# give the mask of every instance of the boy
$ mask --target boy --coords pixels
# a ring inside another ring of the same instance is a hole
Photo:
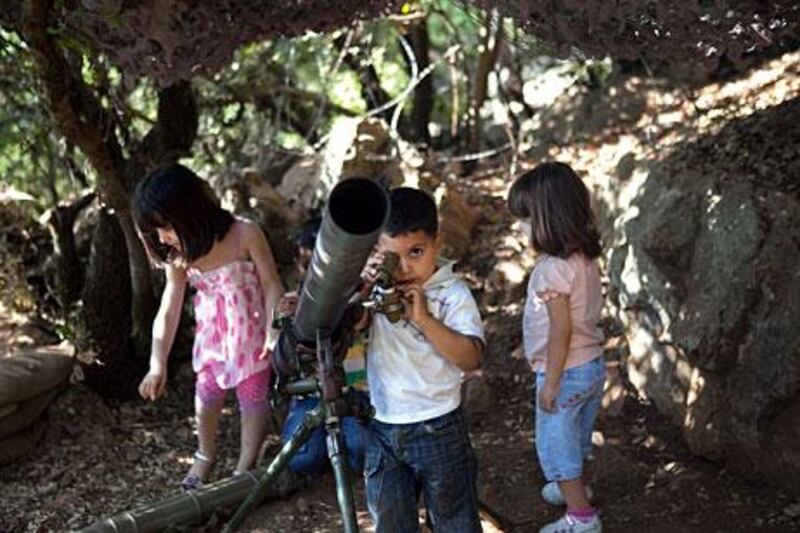
[[[435,531],[460,532],[480,531],[476,485],[477,463],[461,408],[460,388],[464,372],[479,367],[484,346],[482,323],[475,301],[465,283],[453,274],[453,262],[436,262],[442,239],[438,229],[437,209],[431,197],[417,189],[399,188],[390,192],[390,217],[378,246],[379,252],[393,252],[399,255],[399,265],[394,275],[404,298],[406,317],[393,324],[381,313],[372,317],[367,359],[367,377],[375,415],[367,427],[365,470],[367,501],[377,532],[418,532],[417,496],[422,493],[431,525]],[[373,274],[368,267],[366,277],[369,282]]]
[[[314,477],[321,474],[328,463],[325,428],[322,424],[313,431],[308,439],[300,448],[290,461],[289,466],[292,471]],[[352,472],[359,475],[363,470],[364,444],[364,426],[358,418],[348,416],[341,419],[341,427],[346,447],[348,463]],[[299,284],[303,281],[311,260],[316,240],[321,224],[321,219],[317,217],[312,219],[301,227],[294,239],[297,248],[295,258],[296,273]],[[282,442],[288,441],[302,421],[306,412],[316,407],[319,400],[313,396],[306,397],[292,397],[288,413],[282,429]],[[362,392],[366,386],[362,378],[364,362],[363,345],[356,342],[349,351],[344,361],[347,383]],[[278,307],[278,313],[285,315],[292,315],[297,304],[297,292],[284,295]]]

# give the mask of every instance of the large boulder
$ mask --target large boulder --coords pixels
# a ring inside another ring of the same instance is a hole
[[[443,235],[443,241],[442,254],[446,257],[456,260],[462,260],[468,252],[472,243],[472,233],[477,220],[477,215],[473,207],[468,204],[465,196],[458,191],[454,186],[442,184],[442,194],[435,195],[441,197],[438,202],[438,207],[440,226],[440,230]]]
[[[352,177],[364,177],[371,178],[391,187],[407,184],[417,185],[419,168],[425,161],[414,147],[393,135],[387,124],[382,120],[375,118],[360,119],[354,118],[341,118],[334,123],[324,148],[320,152],[298,159],[286,173],[277,188],[278,192],[292,204],[297,205],[306,210],[319,207],[335,184],[340,180]]]
[[[74,362],[74,349],[68,343],[38,349],[21,351],[12,355],[0,356],[0,465],[13,461],[33,449],[42,437],[46,425],[44,413],[57,394],[67,386]]]
[[[800,100],[795,100],[727,126],[720,133],[684,147],[681,152],[650,169],[622,218],[616,220],[616,244],[610,252],[609,271],[617,314],[625,326],[629,351],[624,363],[630,382],[682,428],[687,444],[697,454],[724,461],[742,474],[773,480],[800,492],[800,336],[796,330],[800,313],[800,205],[796,187],[798,152],[796,139],[800,138]]]

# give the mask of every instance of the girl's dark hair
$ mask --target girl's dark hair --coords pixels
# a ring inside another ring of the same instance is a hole
[[[191,263],[209,252],[216,241],[222,240],[236,220],[230,212],[220,207],[218,199],[208,183],[200,178],[191,170],[179,164],[175,163],[158,168],[140,181],[136,187],[132,202],[132,210],[136,225],[143,238],[148,254],[157,263],[178,262]],[[158,228],[169,228],[174,230],[181,244],[181,253],[159,242],[157,232]]]
[[[518,218],[530,218],[532,243],[535,251],[563,258],[567,258],[578,250],[590,258],[597,258],[602,252],[599,235],[591,208],[589,191],[570,166],[555,161],[541,164],[518,178],[511,187],[508,197],[508,205],[512,214]]]

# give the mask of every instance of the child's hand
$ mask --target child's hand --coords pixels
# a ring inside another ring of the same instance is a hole
[[[353,332],[355,336],[359,334],[369,327],[372,319],[373,313],[371,309],[362,308],[362,312],[358,320],[353,323]]]
[[[360,274],[361,281],[350,301],[362,301],[367,299],[371,292],[375,284],[384,256],[383,252],[373,251],[367,260]]]
[[[265,345],[259,355],[259,360],[267,360],[271,357],[272,351],[272,350],[269,345]]]
[[[289,292],[283,295],[276,306],[276,312],[279,317],[291,316],[295,312],[299,299],[299,294],[294,290],[293,292]]]
[[[556,400],[559,392],[560,386],[559,384],[553,384],[545,380],[545,383],[539,391],[539,406],[544,412],[553,413],[557,411]]]
[[[385,258],[384,252],[380,251],[374,251],[369,257],[361,273],[361,278],[366,286],[370,289],[375,282],[377,278]]]
[[[154,401],[162,395],[165,389],[167,380],[166,371],[155,371],[151,370],[143,379],[139,386],[138,390],[141,397],[146,400]]]
[[[279,329],[275,329],[274,327],[268,327],[267,329],[265,341],[261,351],[259,355],[259,360],[269,360],[278,342],[281,333]]]
[[[427,305],[427,300],[421,286],[417,284],[410,284],[397,287],[403,295],[403,302],[406,314],[406,318],[419,327],[421,327],[423,322],[431,318]]]

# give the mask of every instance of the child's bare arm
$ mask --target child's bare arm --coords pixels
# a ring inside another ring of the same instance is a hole
[[[555,399],[560,388],[560,382],[569,348],[572,327],[570,313],[568,295],[560,295],[547,300],[546,304],[549,321],[547,356],[545,372],[545,381],[543,390],[539,392],[540,398],[540,405],[544,411],[555,411]]]
[[[257,269],[264,296],[264,302],[268,328],[264,354],[261,355],[266,357],[266,348],[273,345],[277,339],[278,333],[271,326],[273,312],[284,292],[284,288],[279,277],[271,249],[263,232],[259,226],[251,221],[245,225],[245,241],[247,252]]]
[[[181,316],[182,307],[186,284],[185,270],[166,265],[166,285],[161,300],[160,306],[153,324],[150,364],[149,371],[139,386],[140,395],[145,399],[156,400],[163,392],[166,384],[167,360]]]
[[[474,370],[480,366],[483,349],[483,342],[477,338],[459,333],[450,328],[430,314],[422,288],[418,285],[410,285],[402,288],[406,298],[405,303],[407,317],[420,329],[427,339],[441,355],[464,371]]]

